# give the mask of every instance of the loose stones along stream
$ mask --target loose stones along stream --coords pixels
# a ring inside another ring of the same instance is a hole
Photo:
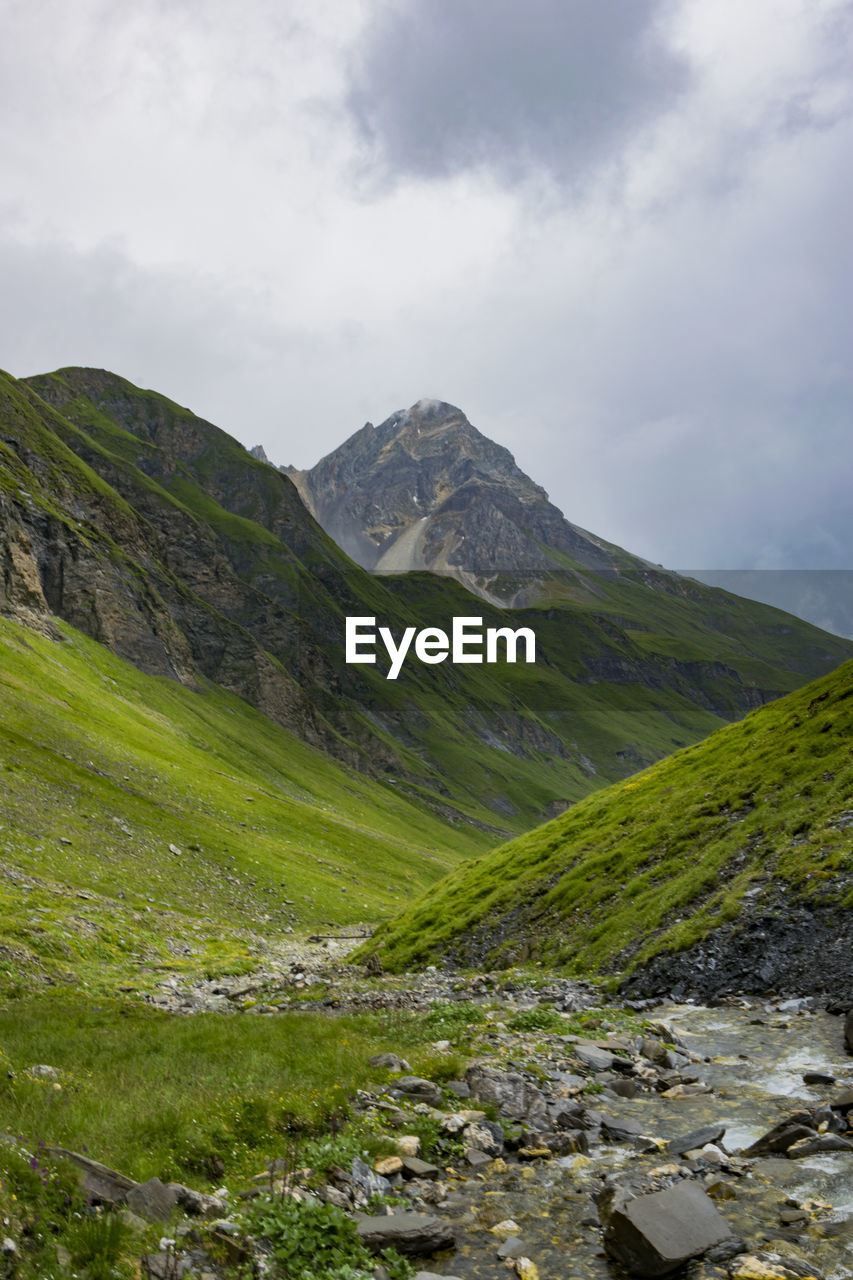
[[[747,1161],[721,1159],[714,1168],[714,1137],[727,1152],[738,1153],[800,1107],[813,1111],[853,1081],[853,1063],[844,1053],[841,1020],[803,1008],[782,1010],[756,1005],[709,1009],[685,1006],[657,1009],[652,1016],[668,1022],[692,1052],[706,1059],[694,1069],[711,1091],[670,1096],[654,1091],[628,1098],[609,1091],[594,1102],[624,1127],[625,1142],[590,1146],[588,1153],[520,1163],[499,1161],[456,1178],[442,1213],[452,1218],[457,1244],[456,1253],[429,1263],[433,1274],[474,1279],[501,1275],[504,1261],[530,1257],[541,1280],[602,1280],[626,1274],[603,1249],[598,1201],[606,1181],[663,1186],[690,1179],[711,1198],[740,1245],[688,1264],[690,1280],[752,1273],[774,1275],[771,1254],[811,1264],[812,1273],[836,1280],[853,1275],[853,1153],[843,1151],[792,1160],[783,1154]],[[689,1134],[692,1147],[704,1146],[702,1162],[691,1158],[680,1139]],[[758,1264],[734,1263],[732,1257],[759,1253]],[[836,1081],[806,1084],[803,1075]]]

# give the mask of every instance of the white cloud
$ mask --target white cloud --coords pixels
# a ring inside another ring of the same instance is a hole
[[[480,3],[389,6],[382,0],[252,0],[244,6],[149,0],[125,8],[102,0],[34,0],[6,5],[0,65],[4,191],[0,217],[0,285],[6,301],[1,362],[20,375],[74,362],[106,366],[190,405],[278,460],[309,465],[369,417],[375,421],[425,395],[458,402],[481,429],[506,443],[572,519],[655,560],[702,565],[815,560],[846,565],[851,532],[841,477],[850,475],[851,113],[851,5],[830,0],[685,0],[637,6],[634,27],[579,20],[577,7],[540,1],[538,29],[501,1],[486,44]],[[547,36],[570,32],[589,65],[565,96]],[[375,133],[367,143],[347,106],[356,65],[359,109]],[[405,23],[429,36],[400,54]],[[589,125],[582,139],[565,131],[578,112]],[[468,46],[447,41],[466,22]]]

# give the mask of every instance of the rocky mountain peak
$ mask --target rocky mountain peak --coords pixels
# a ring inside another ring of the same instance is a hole
[[[547,493],[518,467],[511,452],[479,431],[456,405],[425,397],[406,409],[396,411],[375,428],[370,422],[308,471],[287,470],[319,524],[362,566],[382,573],[424,569],[451,574],[486,598],[518,601],[531,587],[536,574],[569,568],[605,569],[629,562],[632,558],[571,524],[549,500]],[[497,579],[511,574],[512,584]]]

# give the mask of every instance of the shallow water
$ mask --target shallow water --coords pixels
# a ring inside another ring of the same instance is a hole
[[[714,1093],[673,1100],[649,1093],[631,1100],[602,1096],[592,1104],[608,1113],[635,1118],[651,1138],[666,1141],[708,1124],[726,1124],[725,1148],[734,1155],[802,1104],[813,1106],[832,1098],[842,1084],[853,1084],[853,1060],[844,1054],[841,1019],[822,1013],[777,1013],[757,1004],[750,1008],[707,1009],[693,1006],[661,1006],[652,1017],[669,1022],[691,1050],[706,1060],[691,1069],[714,1088]],[[626,1145],[602,1146],[589,1153],[525,1166],[509,1165],[506,1172],[472,1176],[455,1182],[450,1207],[455,1217],[458,1252],[429,1265],[434,1272],[468,1279],[511,1275],[496,1255],[501,1241],[489,1229],[508,1218],[517,1223],[525,1254],[536,1263],[541,1280],[603,1280],[625,1274],[602,1254],[594,1197],[606,1177],[642,1176],[672,1160],[664,1151],[644,1155]],[[751,1250],[799,1251],[830,1280],[845,1280],[853,1274],[853,1154],[841,1152],[798,1161],[779,1158],[756,1160],[744,1176],[711,1175],[705,1185],[721,1181],[732,1198],[717,1200],[718,1209]],[[827,1207],[813,1209],[809,1222],[793,1227],[780,1225],[779,1213],[788,1197],[802,1204],[815,1199]],[[839,1082],[832,1086],[807,1086],[801,1074],[811,1068],[833,1073]],[[691,1263],[685,1273],[694,1278],[726,1276],[725,1265]]]

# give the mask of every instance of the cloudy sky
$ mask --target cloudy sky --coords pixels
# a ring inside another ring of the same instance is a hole
[[[694,567],[853,567],[851,335],[853,188],[853,5],[839,0],[357,0],[24,0],[4,0],[0,14],[0,365],[18,377],[68,364],[99,365],[168,394],[280,461],[308,467],[357,428],[427,395],[457,403],[482,431],[505,444],[573,521],[660,563]]]

